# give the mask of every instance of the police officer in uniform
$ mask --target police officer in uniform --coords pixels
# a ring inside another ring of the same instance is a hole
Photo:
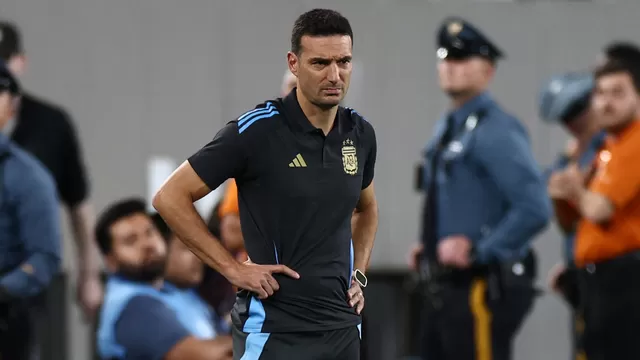
[[[44,166],[32,156],[21,149],[0,131],[0,359],[25,360],[38,356],[38,339],[34,326],[38,316],[37,298],[49,284],[54,276],[59,270],[61,261],[61,241],[60,216],[54,181]],[[18,100],[21,94],[18,82],[8,69],[0,61],[0,130],[4,127],[15,114]]]
[[[478,360],[483,359],[504,360],[511,359],[513,338],[532,306],[535,294],[533,282],[536,273],[534,256],[530,249],[531,241],[548,224],[551,213],[551,205],[546,193],[546,187],[531,150],[527,131],[517,119],[503,110],[486,90],[494,74],[496,63],[504,54],[476,28],[461,18],[449,18],[444,21],[437,34],[438,70],[441,88],[451,99],[450,110],[437,122],[434,132],[424,151],[424,162],[420,170],[419,188],[426,193],[421,244],[412,251],[422,278],[425,298],[422,340],[422,358],[430,360]]]
[[[539,111],[540,117],[544,122],[557,124],[563,127],[572,137],[567,147],[547,170],[544,177],[548,180],[554,173],[564,170],[571,165],[577,165],[583,169],[591,167],[597,154],[604,144],[605,132],[601,130],[590,107],[591,97],[594,87],[594,79],[591,73],[570,72],[552,77],[543,87],[540,93],[539,104]],[[573,259],[573,249],[576,224],[580,217],[576,210],[566,201],[561,199],[553,199],[556,222],[564,238],[564,252],[563,261],[555,266],[549,274],[549,287],[564,298],[572,310],[572,324],[574,344],[574,353],[571,359],[585,359],[582,341],[584,326],[583,318],[579,308],[579,297],[577,273]]]

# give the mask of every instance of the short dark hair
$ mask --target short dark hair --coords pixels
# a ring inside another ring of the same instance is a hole
[[[630,62],[630,65],[636,66],[640,66],[640,48],[632,42],[621,41],[617,41],[609,44],[604,48],[604,53],[608,60],[622,61],[626,62]]]
[[[21,54],[23,52],[21,36],[20,32],[15,24],[7,21],[0,21],[0,59],[6,62],[10,59],[15,55]]]
[[[636,92],[640,93],[640,72],[637,66],[635,66],[626,61],[616,60],[609,60],[604,64],[596,69],[594,73],[594,76],[596,80],[604,76],[621,73],[626,73],[630,76]]]
[[[291,51],[297,55],[301,52],[301,40],[303,36],[321,36],[344,35],[349,36],[353,40],[353,32],[350,24],[348,20],[338,12],[334,10],[324,9],[315,9],[304,13],[298,17],[294,24],[291,37]]]
[[[144,200],[137,198],[129,198],[117,202],[111,205],[104,210],[96,222],[95,233],[96,240],[103,255],[109,254],[112,250],[112,243],[111,228],[115,223],[124,218],[137,214],[148,214]]]

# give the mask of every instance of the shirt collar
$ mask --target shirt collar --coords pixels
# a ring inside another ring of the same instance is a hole
[[[478,111],[487,105],[493,102],[491,97],[488,92],[482,92],[482,93],[469,100],[460,107],[450,113],[449,116],[452,116],[455,125],[460,125],[473,113]]]
[[[297,98],[296,89],[298,88],[293,88],[291,92],[282,99],[282,102],[285,114],[284,115],[285,121],[292,127],[297,130],[308,133],[313,132],[318,130],[308,119],[301,108]],[[336,113],[336,118],[334,124],[334,129],[338,125],[341,132],[349,131],[353,122],[347,121],[340,110]]]

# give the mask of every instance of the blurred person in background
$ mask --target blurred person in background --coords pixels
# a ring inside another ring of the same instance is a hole
[[[488,359],[505,360],[512,358],[513,339],[532,307],[536,293],[534,286],[537,265],[531,246],[534,237],[546,227],[551,216],[551,207],[543,179],[533,156],[527,131],[519,120],[504,111],[488,93],[487,88],[493,78],[497,61],[504,56],[501,50],[474,26],[459,18],[447,18],[438,30],[437,41],[438,70],[441,88],[451,99],[451,109],[436,125],[433,137],[426,146],[424,163],[419,172],[418,187],[426,193],[422,223],[422,242],[410,252],[411,267],[420,271],[425,299],[421,347],[423,359],[454,360]]]
[[[92,320],[102,301],[103,290],[102,289],[100,256],[92,234],[94,215],[89,196],[89,181],[83,161],[80,143],[73,122],[65,110],[58,106],[43,101],[28,93],[23,93],[20,100],[19,109],[15,116],[4,130],[5,134],[9,134],[14,142],[37,158],[51,173],[56,183],[58,194],[68,212],[76,246],[77,267],[78,275],[76,296],[87,320]],[[18,28],[10,22],[0,22],[0,58],[4,60],[13,74],[18,77],[23,76],[27,68],[27,60]]]
[[[190,328],[194,334],[200,338],[213,338],[219,335],[230,334],[229,324],[219,317],[207,303],[196,293],[196,287],[203,281],[204,266],[200,259],[194,254],[177,238],[158,214],[153,214],[154,222],[168,244],[168,255],[164,274],[165,282],[165,287],[168,291],[169,298],[173,303],[179,317],[185,327]]]
[[[104,304],[101,310],[98,331],[98,352],[102,359],[133,359],[196,360],[200,359],[221,360],[230,360],[232,355],[231,338],[222,336],[212,339],[207,329],[201,329],[195,324],[184,324],[186,317],[202,315],[195,312],[185,315],[182,305],[175,297],[175,288],[164,284],[164,273],[167,262],[167,245],[151,217],[146,211],[146,203],[141,199],[124,199],[108,206],[98,219],[95,230],[98,243],[105,257],[105,262],[110,273],[106,287]]]
[[[571,72],[552,77],[545,85],[540,92],[539,103],[539,115],[543,121],[560,125],[570,134],[571,138],[565,150],[547,170],[544,175],[547,180],[555,173],[562,171],[569,166],[590,167],[598,153],[604,144],[605,134],[600,128],[591,108],[591,97],[594,86],[593,74],[589,72],[580,73],[576,72]],[[573,359],[584,359],[584,354],[582,338],[584,327],[583,317],[579,310],[579,294],[577,272],[575,266],[573,249],[576,226],[580,217],[571,204],[564,199],[553,199],[556,221],[564,237],[564,259],[549,272],[549,287],[563,297],[572,308],[572,323],[574,346],[574,352]],[[590,182],[590,177],[584,180]]]
[[[574,260],[578,270],[581,310],[585,320],[584,343],[585,352],[588,360],[631,359],[640,359],[640,348],[637,334],[640,327],[640,286],[634,277],[640,275],[640,166],[638,160],[640,153],[640,75],[637,65],[622,61],[610,60],[595,71],[595,88],[592,99],[592,107],[600,127],[607,131],[608,136],[603,149],[597,156],[593,169],[581,168],[576,164],[552,175],[549,180],[549,193],[555,199],[562,199],[570,203],[580,215],[575,241]],[[594,172],[593,179],[585,186],[585,180]]]
[[[0,132],[0,359],[21,360],[34,359],[38,357],[34,327],[34,318],[38,314],[33,312],[31,300],[46,288],[55,274],[59,271],[61,259],[61,241],[60,216],[54,181],[47,170],[34,158],[22,150],[5,135]],[[16,113],[20,89],[17,81],[4,64],[0,64],[0,130],[4,127]]]
[[[365,275],[377,228],[378,211],[373,182],[377,148],[374,128],[355,111],[338,106],[348,90],[352,66],[352,31],[348,20],[335,10],[315,9],[298,16],[291,35],[291,49],[287,55],[289,69],[298,77],[298,87],[284,98],[267,101],[224,126],[209,143],[183,163],[168,179],[154,198],[153,204],[177,235],[202,259],[241,289],[233,311],[234,358],[269,359],[359,359],[359,340],[360,313],[364,305],[364,295],[361,290],[368,283]],[[229,178],[236,178],[243,236],[251,262],[241,263],[212,238],[193,206],[193,201],[204,196]],[[353,218],[357,219],[355,228],[350,224]]]

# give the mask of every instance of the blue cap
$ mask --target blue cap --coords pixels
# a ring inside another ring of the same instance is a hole
[[[553,76],[542,88],[539,94],[539,115],[542,120],[549,122],[567,122],[583,112],[588,106],[594,86],[594,79],[591,73],[571,72]]]
[[[4,62],[0,60],[0,92],[8,91],[15,96],[20,94],[20,86],[17,80],[6,66]]]
[[[437,34],[437,40],[438,58],[443,59],[451,59],[462,60],[474,56],[478,56],[486,58],[492,61],[495,61],[505,56],[503,52],[481,32],[469,22],[457,17],[448,17],[440,27]]]

